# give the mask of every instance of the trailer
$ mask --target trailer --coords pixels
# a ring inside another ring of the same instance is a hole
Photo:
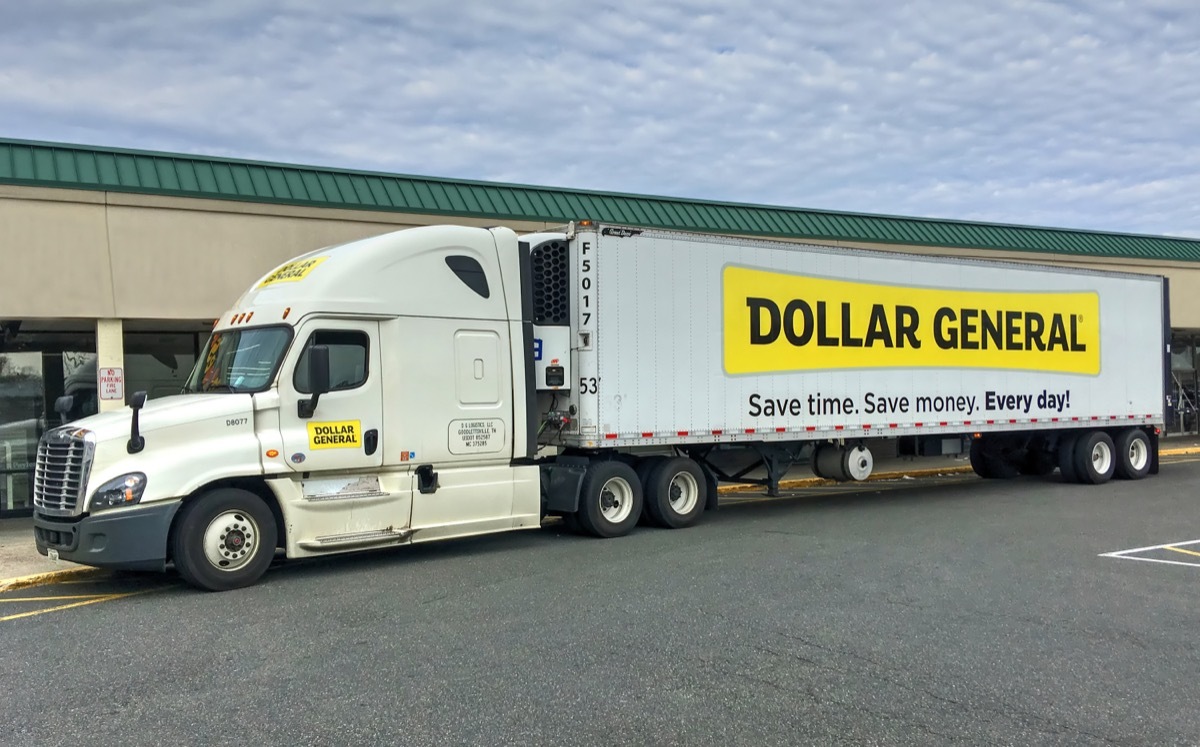
[[[259,279],[219,321],[183,392],[80,420],[47,432],[37,454],[34,526],[39,552],[90,565],[161,570],[172,564],[190,584],[217,591],[255,583],[277,553],[295,558],[537,527],[550,515],[599,538],[620,536],[643,523],[683,529],[717,506],[720,481],[755,482],[777,495],[782,477],[799,464],[834,480],[866,480],[880,448],[916,457],[967,453],[977,474],[992,479],[1059,472],[1066,481],[1099,485],[1114,477],[1136,480],[1157,471],[1157,441],[1167,405],[1168,288],[1163,277],[665,231],[581,221],[558,230],[519,236],[508,228],[423,227],[330,247],[298,257]]]

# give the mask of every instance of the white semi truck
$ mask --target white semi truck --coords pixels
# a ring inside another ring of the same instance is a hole
[[[558,231],[519,236],[508,228],[420,227],[310,252],[262,277],[221,317],[183,392],[77,421],[46,432],[37,453],[34,525],[39,552],[93,566],[161,570],[171,562],[186,581],[208,590],[254,584],[279,552],[292,559],[540,526],[551,515],[600,538],[624,535],[641,521],[668,528],[685,528],[718,503],[718,481],[757,481],[774,495],[789,467],[807,462],[822,477],[861,481],[871,474],[874,447],[913,456],[968,453],[983,478],[1059,472],[1069,482],[1097,484],[1114,477],[1136,479],[1157,470],[1157,438],[1166,407],[1167,287],[1165,278],[640,229],[582,221]],[[752,457],[745,468],[730,468],[740,453]]]

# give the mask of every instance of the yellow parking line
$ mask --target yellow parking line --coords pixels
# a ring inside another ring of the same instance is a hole
[[[1194,556],[1200,557],[1200,552],[1179,548],[1171,546],[1168,546],[1163,549],[1165,549],[1180,553],[1187,554]]]
[[[49,608],[0,617],[0,622],[15,620],[83,606],[130,597],[156,591],[161,589],[149,589],[140,591],[100,596],[81,601]]]
[[[0,599],[0,603],[34,602],[47,601],[53,601],[73,599],[90,599],[98,597],[107,597],[107,594],[83,594],[79,595],[71,595],[38,597],[25,597]]]

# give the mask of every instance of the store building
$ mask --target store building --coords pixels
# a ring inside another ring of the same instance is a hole
[[[155,397],[179,391],[213,322],[252,281],[290,257],[330,244],[414,226],[448,222],[469,225],[507,225],[520,232],[537,230],[584,218],[637,225],[940,255],[958,255],[1162,274],[1172,279],[1171,321],[1178,334],[1173,359],[1182,397],[1191,398],[1196,389],[1195,343],[1200,337],[1200,240],[844,213],[407,176],[115,149],[0,139],[0,518],[30,511],[33,455],[42,430],[59,422],[52,403],[63,394],[73,395],[72,417],[124,406],[125,398],[142,389]],[[1186,398],[1175,428],[1196,429]]]

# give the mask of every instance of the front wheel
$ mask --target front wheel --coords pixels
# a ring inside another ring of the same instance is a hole
[[[244,490],[228,488],[215,490],[189,502],[180,510],[172,545],[175,567],[186,582],[198,588],[211,591],[224,591],[252,585],[263,575],[273,558],[277,539],[277,530],[272,512],[259,496]]]
[[[611,460],[594,462],[589,466],[582,482],[576,518],[581,528],[594,536],[608,538],[620,536],[629,532],[636,524],[642,511],[642,488],[635,469],[620,461]]]

